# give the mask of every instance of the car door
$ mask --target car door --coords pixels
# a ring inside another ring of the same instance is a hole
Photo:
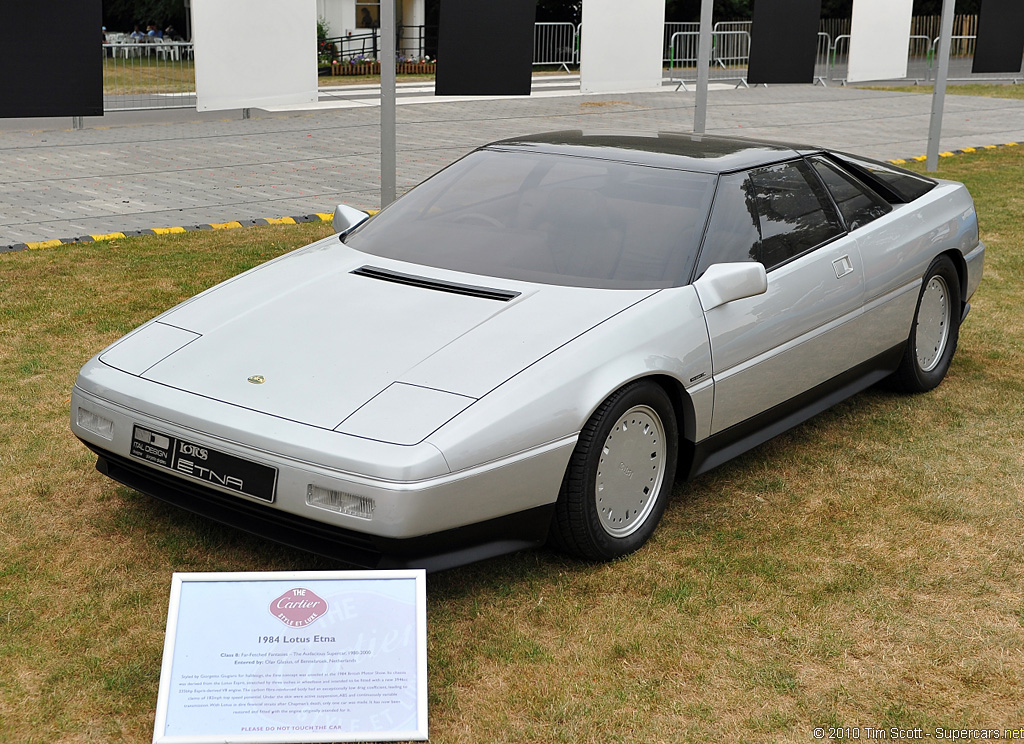
[[[766,293],[720,305],[704,312],[711,344],[715,393],[711,433],[716,434],[800,396],[862,361],[863,345],[856,340],[864,331],[854,321],[860,316],[864,286],[863,268],[856,240],[848,234],[827,192],[803,159],[721,176],[698,267],[698,274],[714,263],[757,260],[765,265],[768,278]]]

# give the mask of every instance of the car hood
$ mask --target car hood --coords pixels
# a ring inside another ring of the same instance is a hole
[[[335,429],[371,399],[398,383],[403,393],[389,397],[408,402],[411,415],[420,400],[453,415],[555,349],[657,290],[605,290],[542,285],[474,276],[371,257],[329,240],[295,252],[226,282],[169,311],[104,352],[100,358],[106,364],[177,389],[319,427]],[[412,276],[406,283],[352,272],[368,266]],[[463,294],[466,285],[483,286],[511,298],[493,299],[474,292]],[[409,392],[427,391],[419,398]]]

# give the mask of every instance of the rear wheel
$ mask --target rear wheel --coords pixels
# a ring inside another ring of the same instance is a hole
[[[952,261],[948,256],[940,256],[932,262],[924,278],[906,350],[900,365],[892,377],[898,388],[907,392],[925,392],[937,386],[947,373],[957,346],[961,308],[961,301],[959,277]]]
[[[662,515],[674,482],[678,445],[677,423],[671,402],[663,389],[651,381],[640,381],[623,387],[601,405],[582,430],[568,467],[556,507],[556,516],[552,528],[552,540],[556,546],[576,556],[591,560],[609,560],[635,551],[649,539]]]

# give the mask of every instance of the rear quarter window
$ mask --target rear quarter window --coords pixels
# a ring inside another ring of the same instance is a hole
[[[934,180],[890,164],[844,153],[832,153],[829,155],[843,166],[849,169],[889,202],[894,204],[911,202],[932,190],[938,184]]]
[[[843,170],[833,162],[821,157],[811,157],[810,163],[829,191],[846,224],[848,230],[853,231],[892,211],[892,206],[849,173]]]

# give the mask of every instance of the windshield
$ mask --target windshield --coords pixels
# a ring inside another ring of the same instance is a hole
[[[716,176],[572,156],[486,149],[474,152],[433,177],[346,236],[345,243],[366,253],[424,265],[489,276],[571,286],[636,289],[677,286],[688,282],[714,190]]]

